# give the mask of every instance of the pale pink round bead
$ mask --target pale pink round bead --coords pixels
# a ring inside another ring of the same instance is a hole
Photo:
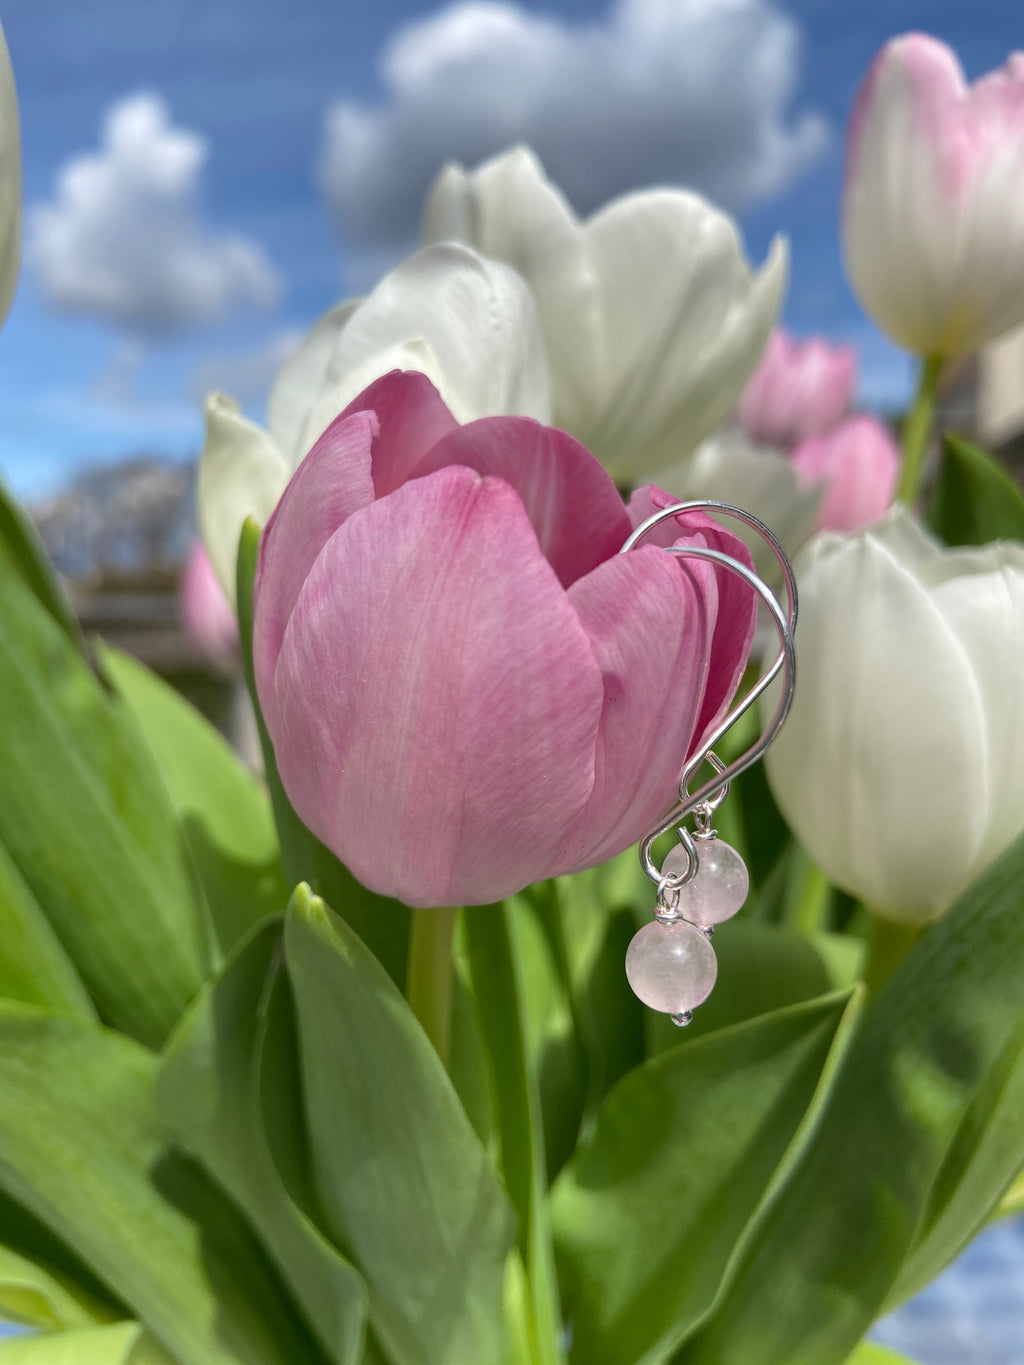
[[[717,838],[698,840],[699,866],[696,876],[679,890],[678,912],[687,920],[702,927],[716,925],[735,915],[743,905],[749,893],[749,875],[744,861],[731,846]],[[685,871],[688,862],[686,850],[678,843],[667,856],[662,868],[662,876]]]
[[[638,931],[632,939],[626,953],[625,970],[630,986],[641,1001],[652,1009],[671,1015],[684,1014],[702,1003],[712,991],[717,975],[717,960],[711,944],[701,931],[683,920],[665,923],[654,919]]]

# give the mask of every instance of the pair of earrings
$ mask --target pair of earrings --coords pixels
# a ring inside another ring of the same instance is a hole
[[[730,780],[759,760],[786,719],[792,702],[796,678],[793,636],[797,614],[796,586],[790,562],[774,534],[750,514],[730,504],[708,501],[677,504],[659,511],[636,529],[621,549],[626,553],[663,521],[695,510],[737,518],[753,529],[769,545],[781,569],[788,600],[785,612],[770,588],[742,562],[707,546],[666,546],[669,554],[706,559],[741,577],[755,591],[768,612],[780,642],[780,652],[770,668],[687,763],[679,785],[679,803],[662,824],[642,841],[639,854],[645,871],[657,888],[653,920],[634,935],[626,954],[626,975],[632,990],[646,1006],[667,1014],[681,1027],[691,1022],[693,1010],[709,996],[717,977],[717,959],[710,941],[715,926],[739,912],[749,891],[749,875],[741,856],[718,836],[711,824],[714,813],[728,794]],[[775,712],[759,739],[727,767],[714,753],[714,746],[782,672],[783,682]],[[676,827],[679,840],[658,869],[651,856],[654,842]],[[691,794],[690,782],[706,761],[716,774]],[[693,815],[693,833],[681,822]]]

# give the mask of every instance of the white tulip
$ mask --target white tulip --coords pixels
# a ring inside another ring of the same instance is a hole
[[[944,549],[903,508],[895,508],[881,521],[852,536],[826,532],[812,541],[798,566],[800,619],[797,631],[798,683],[792,714],[766,760],[772,791],[795,833],[830,879],[888,919],[917,923],[939,915],[1024,828],[1024,716],[1020,685],[1024,672],[1024,545],[1002,541],[980,548]]]
[[[491,258],[508,262],[528,281],[537,300],[551,367],[554,420],[589,447],[615,476],[624,480],[670,465],[695,448],[733,409],[766,344],[783,296],[787,272],[786,245],[777,238],[761,271],[751,273],[734,221],[694,194],[666,188],[635,192],[612,201],[582,223],[530,150],[520,147],[487,162],[470,174],[458,165],[447,165],[435,182],[424,210],[424,241],[463,240]]]
[[[683,501],[705,499],[727,502],[744,508],[767,525],[777,536],[788,555],[793,558],[813,533],[823,493],[823,486],[808,487],[801,481],[790,459],[778,449],[754,444],[739,430],[729,429],[705,440],[688,459],[659,473],[652,481]],[[743,538],[752,551],[758,574],[775,584],[781,577],[774,555],[758,534],[733,518],[725,524]]]
[[[206,439],[200,461],[198,493],[200,529],[217,576],[233,602],[237,542],[246,515],[265,522],[297,465],[328,426],[372,381],[396,368],[426,373],[460,422],[493,415],[519,414],[550,422],[550,398],[546,354],[531,292],[516,272],[461,245],[447,244],[423,248],[388,274],[366,298],[338,305],[323,316],[278,375],[268,405],[269,432],[241,416],[233,399],[217,393],[208,400]]]
[[[21,242],[21,160],[19,114],[15,84],[5,37],[0,28],[0,323],[5,319],[10,309],[19,276]]]
[[[973,352],[1024,320],[1024,53],[1012,54],[1005,67],[968,86],[955,54],[941,42],[916,32],[890,41],[878,55],[862,86],[850,125],[843,209],[844,254],[851,283],[866,311],[899,344],[921,355],[949,356]]]

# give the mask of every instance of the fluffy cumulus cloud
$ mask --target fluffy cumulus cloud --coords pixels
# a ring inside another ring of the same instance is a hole
[[[355,242],[403,240],[415,228],[424,192],[442,161],[454,158],[469,166],[517,141],[529,142],[582,214],[634,186],[657,183],[685,185],[700,190],[725,207],[738,208],[780,192],[818,157],[829,139],[827,125],[814,111],[792,111],[800,60],[800,31],[792,20],[768,0],[620,0],[598,24],[578,25],[494,0],[467,0],[399,30],[382,54],[380,75],[387,97],[377,106],[344,99],[329,109],[321,169],[323,186],[343,230]]]
[[[199,202],[199,179],[210,148],[203,136],[173,126],[166,105],[157,95],[142,93],[114,105],[106,116],[99,150],[73,158],[60,171],[52,201],[35,207],[28,220],[27,257],[45,297],[58,309],[93,315],[145,340],[165,338],[194,327],[224,320],[236,307],[268,307],[276,301],[280,288],[279,277],[259,245],[242,236],[214,234],[203,223]]]
[[[210,356],[203,359],[197,367],[193,381],[193,393],[200,399],[212,390],[224,389],[242,404],[255,404],[265,400],[278,371],[297,349],[305,334],[300,329],[283,328],[269,335],[265,341],[254,349],[238,353]]]

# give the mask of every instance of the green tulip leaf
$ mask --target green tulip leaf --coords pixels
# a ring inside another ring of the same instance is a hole
[[[0,1365],[175,1365],[174,1361],[144,1330],[138,1323],[124,1322],[110,1325],[37,1336],[29,1336],[0,1341]]]
[[[134,715],[155,758],[204,891],[220,950],[226,953],[256,923],[269,914],[283,914],[288,899],[273,820],[265,792],[218,732],[172,688],[134,659],[118,650],[102,647],[99,656],[105,674]]]
[[[1024,541],[1024,493],[997,460],[980,448],[956,436],[948,435],[945,439],[942,459],[927,518],[931,527],[949,546],[978,545],[1005,538]]]
[[[653,1365],[664,1360],[709,1312],[745,1238],[775,1198],[804,1145],[811,1139],[825,1094],[849,1038],[860,996],[845,992],[754,1019],[668,1051],[626,1076],[612,1091],[599,1114],[595,1131],[559,1178],[552,1192],[552,1220],[567,1315],[573,1330],[572,1360],[584,1365]]]
[[[79,625],[69,605],[35,528],[18,503],[0,481],[0,557],[5,557],[34,595],[42,607],[79,648],[82,642]]]
[[[895,1352],[888,1348],[872,1342],[864,1342],[855,1351],[845,1365],[917,1365],[909,1357]]]
[[[188,874],[173,813],[153,761],[130,715],[103,689],[68,636],[0,554],[0,769],[4,773],[5,796],[0,805],[0,841],[36,904],[45,915],[103,1018],[148,1045],[161,1043],[208,972],[209,956],[205,919]]]
[[[513,918],[517,910],[520,932],[528,925],[529,907],[521,901],[514,905],[475,906],[463,910],[462,923],[471,980],[489,1059],[497,1108],[505,1184],[519,1219],[519,1249],[525,1266],[532,1310],[529,1322],[535,1333],[533,1358],[541,1365],[556,1365],[563,1358],[558,1346],[561,1320],[546,1203],[547,1183],[543,1127],[534,1058],[529,1055],[526,1007],[527,971],[517,947]]]
[[[411,913],[408,907],[392,899],[377,895],[362,886],[333,854],[310,832],[293,810],[279,777],[273,746],[260,711],[252,663],[253,615],[253,592],[261,527],[249,517],[242,528],[239,546],[237,590],[240,637],[247,682],[257,718],[266,779],[278,833],[285,874],[289,887],[305,881],[357,932],[402,990],[405,986]]]
[[[998,1204],[994,1216],[1000,1218],[1014,1216],[1024,1210],[1024,1172],[1020,1172],[1017,1176]]]
[[[54,1268],[44,1266],[7,1246],[0,1246],[0,1318],[45,1331],[62,1331],[116,1320],[119,1315]]]
[[[739,918],[722,925],[715,933],[714,944],[719,966],[715,991],[696,1012],[683,1040],[688,1043],[722,1028],[851,986],[858,980],[864,949],[859,940],[821,932],[806,936],[790,927]],[[667,1016],[646,1011],[650,1054],[654,1054],[680,1044],[680,1033]]]
[[[999,1096],[1020,1095],[1018,1075],[1024,1053],[1024,1025],[1020,1005],[1024,987],[1024,842],[1021,838],[918,941],[867,1011],[833,1088],[816,1137],[788,1185],[745,1249],[738,1272],[711,1323],[678,1355],[679,1365],[841,1365],[870,1327],[919,1249],[931,1265],[940,1260],[934,1237],[949,1234],[949,1245],[959,1245],[965,1221],[959,1188],[997,1198],[977,1162],[999,1161],[1004,1187],[1024,1157],[1024,1111],[1013,1126]],[[987,1113],[997,1119],[994,1133],[983,1135]]]
[[[394,983],[352,930],[304,887],[298,888],[290,905],[285,932],[285,958],[295,997],[313,1182],[327,1232],[362,1274],[369,1290],[371,1326],[393,1365],[491,1365],[504,1359],[502,1304],[506,1261],[514,1241],[514,1221],[506,1196],[437,1055]]]
[[[297,1057],[281,1043],[279,1016],[270,1006],[276,995],[279,1009],[291,1007],[282,994],[288,984],[280,977],[282,920],[270,921],[256,930],[225,967],[219,979],[203,992],[174,1035],[166,1052],[157,1094],[161,1108],[181,1145],[198,1158],[245,1212],[335,1365],[357,1365],[361,1361],[366,1319],[366,1290],[358,1273],[323,1236],[289,1191],[275,1157],[287,1148],[286,1167],[301,1181],[309,1164],[301,1121],[301,1095],[296,1095]],[[271,1148],[263,1115],[274,1124],[275,1151]],[[268,1032],[276,1032],[268,1047]]]
[[[166,1133],[157,1115],[154,1095],[158,1058],[127,1038],[75,1020],[54,1018],[25,1005],[0,1003],[0,1187],[69,1247],[181,1365],[322,1365],[323,1357],[301,1326],[286,1293],[234,1207],[199,1168],[166,1148]]]
[[[68,1013],[88,1019],[96,1019],[95,1007],[54,930],[14,863],[0,843],[0,997],[48,1007],[55,1013]]]

